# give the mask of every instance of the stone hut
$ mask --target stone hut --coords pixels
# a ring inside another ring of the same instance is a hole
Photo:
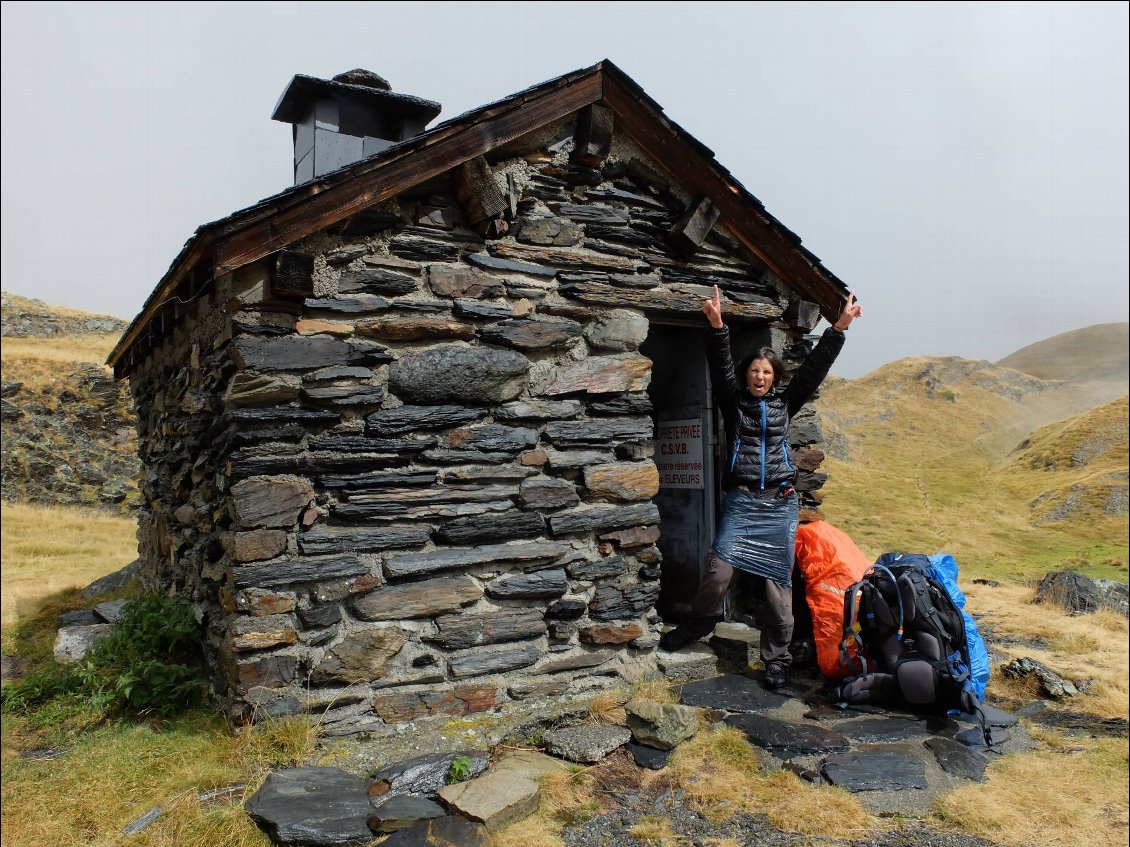
[[[720,458],[728,441],[711,403],[700,306],[718,284],[737,347],[770,344],[789,361],[804,357],[819,318],[837,319],[848,289],[651,98],[616,66],[604,60],[426,129],[440,104],[395,92],[377,75],[356,70],[330,80],[295,76],[273,115],[294,125],[295,187],[195,231],[110,355],[117,378],[128,378],[137,410],[142,477],[138,551],[147,587],[190,598],[204,613],[217,695],[234,720],[306,711],[321,713],[323,730],[344,735],[427,715],[463,715],[508,703],[592,690],[657,667],[657,625],[693,592],[715,524]],[[819,426],[810,411],[794,422],[793,439],[807,517],[820,503]]]

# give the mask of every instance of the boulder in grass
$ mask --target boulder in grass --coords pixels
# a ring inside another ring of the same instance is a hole
[[[100,595],[120,591],[140,577],[140,560],[135,560],[119,570],[98,579],[92,582],[82,590],[82,594],[85,599],[91,599]]]
[[[1035,602],[1060,606],[1068,611],[1078,613],[1093,613],[1101,607],[1104,595],[1091,579],[1076,571],[1060,571],[1047,573],[1040,581],[1036,589]]]
[[[1130,587],[1126,584],[1103,579],[1093,580],[1075,571],[1061,571],[1047,573],[1039,583],[1036,590],[1035,602],[1058,605],[1075,614],[1092,613],[1105,608],[1125,617],[1130,616]]]
[[[663,750],[671,750],[680,743],[690,738],[699,730],[699,717],[697,709],[689,706],[641,700],[633,700],[625,705],[628,727],[635,742]]]
[[[81,661],[93,646],[96,641],[107,636],[114,631],[115,625],[104,624],[97,624],[74,626],[65,626],[59,629],[53,647],[54,659],[61,664],[72,664]]]

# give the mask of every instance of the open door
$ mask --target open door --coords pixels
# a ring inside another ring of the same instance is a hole
[[[655,424],[655,462],[659,470],[660,486],[654,501],[660,513],[660,539],[657,543],[663,556],[660,597],[656,604],[659,614],[672,622],[687,610],[696,592],[705,557],[714,539],[720,491],[718,426],[713,405],[704,341],[705,334],[701,329],[653,324],[640,351],[654,362],[649,392]]]

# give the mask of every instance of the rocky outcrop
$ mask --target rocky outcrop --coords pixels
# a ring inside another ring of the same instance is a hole
[[[125,387],[116,383],[105,367],[92,363],[52,363],[50,376],[20,376],[24,369],[35,364],[17,359],[6,361],[4,368],[0,492],[5,500],[98,507],[125,512],[137,505],[136,480],[139,470],[133,415]]]
[[[1060,571],[1047,573],[1040,581],[1036,589],[1035,602],[1056,605],[1075,613],[1092,613],[1102,609],[1109,609],[1124,616],[1128,615],[1127,584],[1104,580],[1093,580],[1075,571]]]
[[[5,292],[0,295],[0,337],[49,338],[66,336],[122,333],[128,325],[128,321],[110,316],[87,314],[70,310],[61,310],[54,308],[39,300],[22,297]]]

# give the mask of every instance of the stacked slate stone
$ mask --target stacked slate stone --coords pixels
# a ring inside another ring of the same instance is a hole
[[[638,352],[651,320],[702,324],[701,304],[719,284],[731,323],[769,330],[777,350],[802,357],[815,316],[769,272],[738,257],[736,245],[719,226],[694,256],[678,255],[665,238],[691,201],[622,139],[599,170],[569,163],[568,127],[554,138],[493,163],[495,177],[510,188],[509,235],[485,242],[467,225],[446,179],[432,182],[294,247],[314,258],[313,298],[272,297],[262,266],[247,267],[219,281],[211,323],[176,332],[132,378],[141,414],[146,506],[141,528],[142,557],[159,586],[190,592],[204,607],[233,718],[306,711],[323,714],[323,732],[346,734],[429,715],[461,715],[515,700],[600,688],[627,668],[653,667],[660,553],[649,383],[652,363]],[[816,419],[802,416],[794,427],[798,459],[809,472],[820,463]],[[807,472],[800,487],[811,507],[818,503],[821,475]]]

